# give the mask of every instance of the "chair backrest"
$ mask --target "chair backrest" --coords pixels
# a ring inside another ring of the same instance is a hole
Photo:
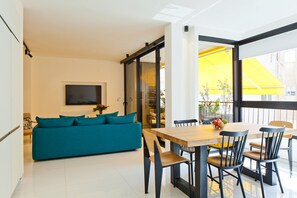
[[[272,121],[268,123],[270,124],[268,125],[282,127],[289,128],[293,128],[293,124],[291,122],[283,121]]]
[[[270,160],[278,158],[278,154],[280,147],[281,143],[285,128],[283,127],[275,128],[263,127],[259,129],[262,133],[261,145],[260,150],[260,160]]]
[[[189,119],[185,120],[175,120],[174,123],[176,127],[182,127],[189,126],[193,126],[197,125],[198,122],[197,119]]]
[[[143,135],[147,146],[150,153],[154,153],[154,143],[156,143],[159,153],[162,153],[162,149],[161,148],[158,140],[156,135],[147,130],[143,130]]]
[[[211,117],[213,118],[202,119],[201,121],[203,125],[207,124],[211,124],[213,120],[218,119],[216,118],[221,118],[219,117]]]
[[[248,131],[247,129],[246,131],[238,132],[225,131],[221,131],[220,134],[222,137],[222,145],[221,149],[223,150],[225,147],[225,151],[224,154],[221,154],[220,165],[220,166],[229,167],[234,167],[239,166],[243,163],[242,162],[243,157],[242,157],[247,137]]]

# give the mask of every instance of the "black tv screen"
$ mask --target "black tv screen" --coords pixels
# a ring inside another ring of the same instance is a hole
[[[101,86],[99,85],[66,85],[65,94],[66,92],[66,105],[89,105],[100,104],[101,102]]]

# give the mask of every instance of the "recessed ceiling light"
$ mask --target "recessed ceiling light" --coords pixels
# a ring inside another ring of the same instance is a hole
[[[170,4],[168,5],[159,12],[162,14],[163,14],[179,17],[181,18],[186,16],[194,11],[194,9],[192,9],[176,5],[172,4]]]
[[[184,17],[190,14],[196,10],[180,6],[178,5],[170,4],[166,6],[163,9],[153,17],[154,20],[158,20],[162,21],[171,22],[173,23],[178,21]]]

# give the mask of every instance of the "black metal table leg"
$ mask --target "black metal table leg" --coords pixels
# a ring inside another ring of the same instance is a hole
[[[190,195],[189,186],[189,182],[180,177],[180,165],[178,164],[172,167],[171,168],[171,183],[176,187],[187,195],[189,196]],[[180,145],[176,144],[172,142],[171,141],[170,146],[171,151],[176,153],[179,154],[180,150]],[[193,191],[191,188],[192,192],[192,196],[194,195]],[[175,176],[175,180],[174,182],[174,178]]]
[[[276,185],[276,179],[275,174],[272,170],[271,172],[272,164],[273,163],[266,163],[266,168],[267,166],[266,173],[263,177],[264,184],[265,183],[266,183],[273,186],[274,185]],[[250,177],[255,178],[258,180],[260,179],[259,174],[260,173],[257,173],[243,166],[241,170],[242,174],[244,174]]]
[[[195,178],[195,197],[198,198],[206,198],[208,195],[207,188],[208,190],[207,183],[207,159],[208,155],[207,146],[198,146],[200,147],[195,147]]]
[[[278,184],[276,182],[276,173],[272,171],[273,169],[272,170],[273,166],[273,163],[266,163],[266,173],[263,177],[263,181],[268,184],[273,186],[274,185]]]
[[[174,184],[175,184],[174,177],[176,178],[180,178],[180,164],[178,164],[172,167],[171,168],[171,183]],[[180,146],[179,145],[172,142],[170,142],[170,150],[173,152],[177,153],[179,155],[180,150]]]
[[[196,197],[197,198],[207,198],[208,194],[207,181],[207,159],[208,155],[207,146],[201,146],[195,148],[195,174],[194,178],[195,182],[195,187],[191,189],[192,191],[192,196]],[[180,177],[180,165],[176,165],[176,166],[171,167],[171,183],[174,184],[174,177],[176,178],[175,185],[175,186],[186,194],[189,195],[189,185],[187,181]],[[178,154],[180,150],[180,146],[179,145],[172,142],[170,144],[170,150]]]
[[[149,193],[148,192],[149,179],[150,171],[150,166],[151,162],[149,158],[150,158],[150,155],[145,141],[143,138],[143,148],[144,164],[144,178],[145,190],[145,194]]]

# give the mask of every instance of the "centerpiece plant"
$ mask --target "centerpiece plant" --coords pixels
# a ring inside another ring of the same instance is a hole
[[[95,108],[93,108],[93,110],[94,112],[98,110],[101,115],[103,112],[103,110],[107,109],[109,106],[108,106],[101,104],[97,104]]]

